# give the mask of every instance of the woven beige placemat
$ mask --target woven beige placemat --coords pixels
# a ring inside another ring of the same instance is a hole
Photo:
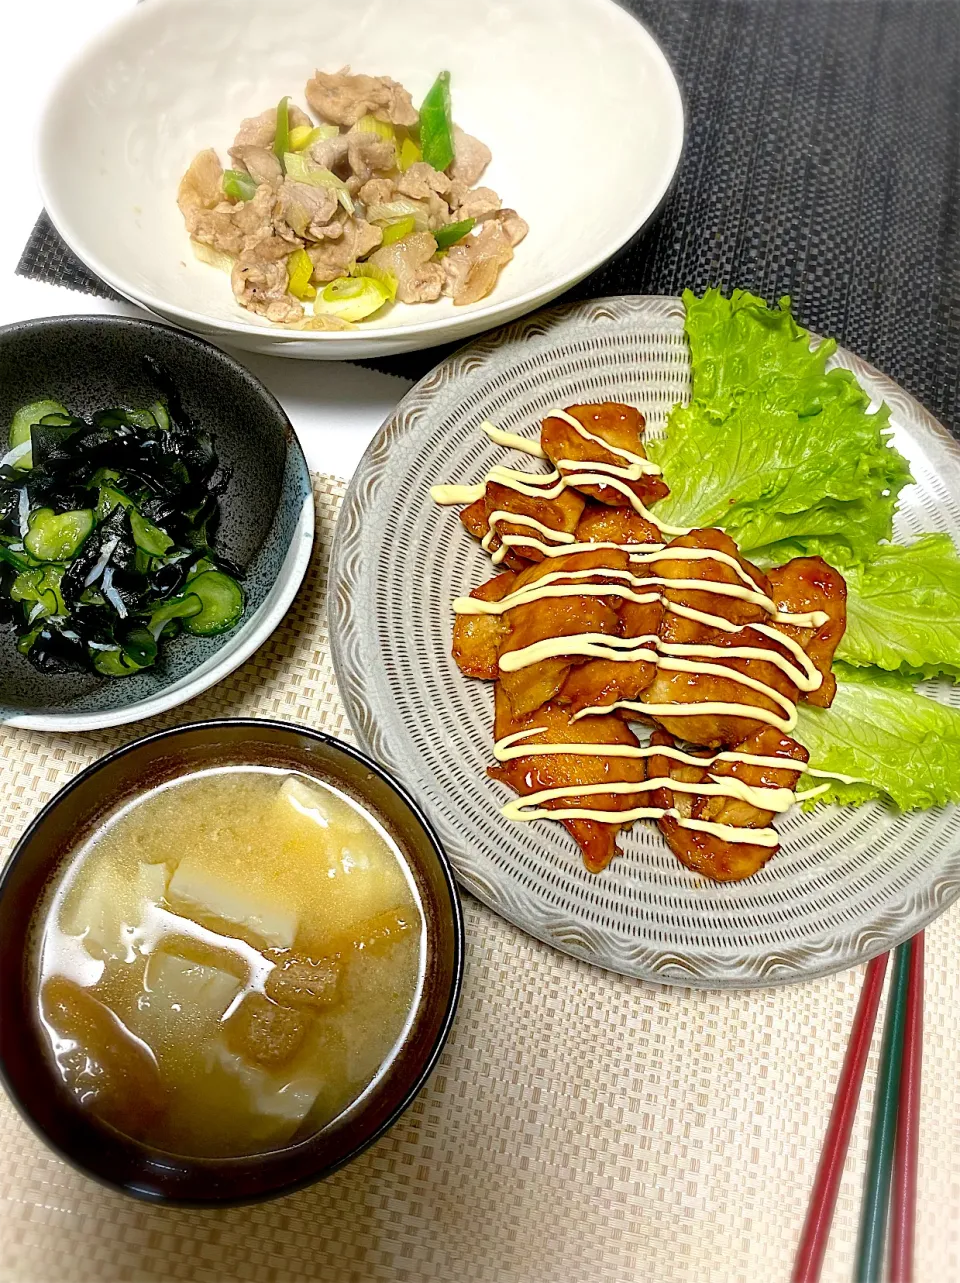
[[[744,993],[703,993],[626,981],[563,956],[526,937],[468,897],[465,905],[468,948],[463,1000],[452,1037],[433,1076],[402,1120],[363,1157],[321,1185],[271,1204],[216,1213],[151,1208],[99,1188],[52,1157],[0,1097],[0,1277],[7,1283],[152,1283],[156,1281],[287,1283],[786,1283],[863,972],[785,989]],[[5,855],[31,816],[71,775],[111,748],[161,726],[223,714],[293,719],[350,738],[329,659],[324,601],[329,546],[344,483],[317,477],[318,540],[308,579],[279,631],[250,661],[210,692],[151,723],[86,736],[0,731],[0,849]],[[928,930],[925,1049],[917,1283],[960,1279],[960,992],[960,914],[954,910]],[[825,1279],[849,1280],[876,1064],[875,1046],[832,1236]]]

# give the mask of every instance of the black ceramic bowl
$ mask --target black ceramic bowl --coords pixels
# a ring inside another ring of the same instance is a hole
[[[336,739],[286,723],[236,719],[194,724],[148,736],[100,760],[73,780],[44,808],[21,839],[0,882],[0,1077],[22,1115],[48,1145],[86,1174],[124,1192],[152,1201],[205,1206],[254,1201],[285,1193],[326,1176],[357,1155],[389,1127],[413,1099],[435,1063],[450,1030],[460,990],[463,961],[463,921],[451,868],[436,836],[414,800],[368,757]],[[64,857],[124,801],[163,781],[212,765],[244,763],[283,766],[325,778],[372,809],[399,845],[416,880],[426,922],[426,972],[418,1007],[404,1043],[371,1089],[336,1120],[300,1143],[267,1153],[221,1160],[188,1159],[157,1151],[120,1135],[81,1110],[62,1086],[46,1054],[35,1005],[37,955],[31,945],[34,911],[57,876]]]
[[[49,730],[91,730],[153,716],[201,692],[239,665],[269,636],[289,606],[308,565],[314,530],[314,513],[309,471],[292,427],[278,402],[242,365],[213,345],[159,323],[116,316],[47,317],[0,328],[0,431],[3,443],[14,412],[28,402],[52,397],[83,416],[107,407],[142,408],[156,399],[159,389],[145,357],[151,356],[174,381],[189,417],[212,432],[220,460],[232,473],[221,503],[221,520],[215,543],[217,550],[240,569],[248,603],[243,619],[231,632],[211,639],[182,635],[164,647],[156,666],[118,681],[89,675],[42,675],[16,650],[13,632],[0,632],[0,722]]]

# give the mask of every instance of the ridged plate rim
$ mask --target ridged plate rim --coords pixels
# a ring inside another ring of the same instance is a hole
[[[410,765],[410,747],[392,737],[370,698],[363,608],[375,583],[376,567],[364,553],[365,525],[387,491],[402,487],[402,475],[392,463],[399,447],[432,430],[430,410],[438,389],[481,367],[504,347],[561,333],[565,328],[603,324],[683,326],[684,308],[680,298],[625,295],[550,308],[475,340],[439,364],[404,397],[370,444],[345,494],[332,546],[328,605],[331,651],[339,688],[352,727],[362,745],[417,794],[417,781]],[[930,879],[898,896],[858,929],[809,940],[801,945],[739,960],[706,949],[694,955],[638,939],[626,942],[614,932],[554,911],[491,864],[481,849],[433,816],[462,887],[521,930],[569,955],[632,978],[693,988],[738,989],[779,986],[814,979],[859,965],[905,941],[951,905],[960,893],[960,842],[944,853]],[[839,347],[832,363],[850,368],[875,399],[887,402],[899,427],[936,456],[945,482],[960,501],[960,446],[929,412],[897,383],[851,352]]]

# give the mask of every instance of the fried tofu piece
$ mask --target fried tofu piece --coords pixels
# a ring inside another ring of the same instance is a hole
[[[571,754],[523,756],[488,769],[490,777],[506,784],[521,796],[557,787],[608,782],[642,782],[645,777],[644,759]],[[616,716],[598,716],[571,723],[568,709],[555,704],[545,704],[532,713],[518,717],[513,713],[509,701],[498,686],[495,704],[495,739],[500,739],[519,730],[537,727],[541,733],[530,737],[528,744],[557,743],[588,743],[635,746],[639,743],[624,722]],[[561,821],[581,848],[586,866],[592,872],[601,872],[618,852],[616,835],[629,825],[586,819],[566,819]],[[577,808],[614,812],[644,805],[641,794],[579,796],[546,803],[546,809]]]
[[[721,762],[702,768],[677,762],[665,756],[648,758],[649,779],[664,777],[693,784],[733,777],[753,787],[795,788],[800,773],[789,765],[793,762],[806,763],[809,754],[800,744],[771,727],[765,727],[734,747],[738,753],[784,759],[784,768],[741,762]],[[683,827],[675,816],[666,815],[657,822],[675,856],[687,867],[716,881],[742,880],[756,873],[779,849],[748,842],[732,842],[717,835]],[[664,787],[653,792],[652,805],[678,811],[681,818],[705,821],[747,829],[766,828],[776,812],[759,809],[749,801],[732,797],[700,795]],[[675,746],[675,740],[667,733],[658,729],[652,736],[651,743],[660,746]]]
[[[780,623],[777,628],[798,642],[823,677],[823,682],[817,691],[803,693],[801,698],[819,707],[830,707],[836,691],[836,679],[831,670],[834,655],[844,633],[846,624],[846,584],[843,576],[820,557],[798,558],[768,572],[772,595],[779,611],[794,614],[822,611],[828,615],[827,621],[818,629],[802,628]]]
[[[308,1030],[308,1018],[301,1012],[279,1004],[263,994],[253,993],[247,995],[225,1023],[227,1047],[245,1059],[271,1069],[275,1069],[289,1062],[300,1049]]]
[[[498,653],[499,664],[509,654],[542,640],[586,633],[617,635],[621,622],[613,605],[621,599],[587,595],[546,597],[538,601],[513,607],[501,617],[507,622]],[[535,662],[515,671],[500,670],[500,685],[517,717],[533,711],[556,696],[572,667],[583,659],[574,655],[562,655]],[[514,588],[517,592],[548,574],[574,571],[597,570],[596,581],[603,582],[603,570],[627,568],[627,555],[610,549],[555,558],[531,566],[517,577]],[[560,579],[556,585],[578,583],[584,580]],[[613,586],[619,581],[607,578]]]
[[[637,409],[620,403],[606,402],[569,406],[565,412],[582,424],[591,435],[642,458],[647,458],[642,442],[645,420]],[[548,416],[544,421],[541,433],[541,446],[556,468],[561,460],[605,463],[621,468],[629,466],[629,460],[582,435],[563,419]],[[669,489],[658,474],[645,474],[633,482],[618,478],[643,504],[647,505],[669,494]],[[585,484],[576,486],[582,493],[602,503],[616,507],[629,506],[631,501],[620,489],[610,485]]]
[[[340,967],[335,959],[323,958],[316,961],[294,954],[278,953],[276,957],[276,964],[268,976],[264,987],[266,996],[275,1003],[288,1007],[300,1007],[313,1010],[322,1010],[335,1005],[339,1001]]]
[[[43,1018],[63,1041],[55,1051],[59,1070],[67,1091],[96,1116],[134,1138],[148,1134],[166,1110],[168,1101],[154,1054],[146,1044],[132,1034],[117,1016],[88,990],[65,976],[55,975],[45,980],[39,997]]]
[[[463,675],[494,681],[498,675],[498,650],[506,628],[505,617],[501,615],[457,615],[454,623],[452,655]],[[506,571],[472,590],[469,596],[486,601],[499,601],[513,589],[517,575]]]

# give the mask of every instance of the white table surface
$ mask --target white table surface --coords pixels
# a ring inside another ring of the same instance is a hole
[[[0,88],[0,118],[13,128],[11,157],[18,151],[21,132],[24,170],[22,182],[7,172],[0,209],[0,325],[32,317],[84,313],[146,315],[132,305],[118,303],[16,276],[16,265],[42,206],[33,173],[33,134],[48,87],[85,42],[128,10],[133,0],[49,0],[41,7],[16,0],[0,0],[0,49],[4,54]],[[235,351],[234,355],[256,374],[280,400],[294,425],[312,469],[349,478],[373,434],[411,384],[406,380],[342,362],[298,361]]]

